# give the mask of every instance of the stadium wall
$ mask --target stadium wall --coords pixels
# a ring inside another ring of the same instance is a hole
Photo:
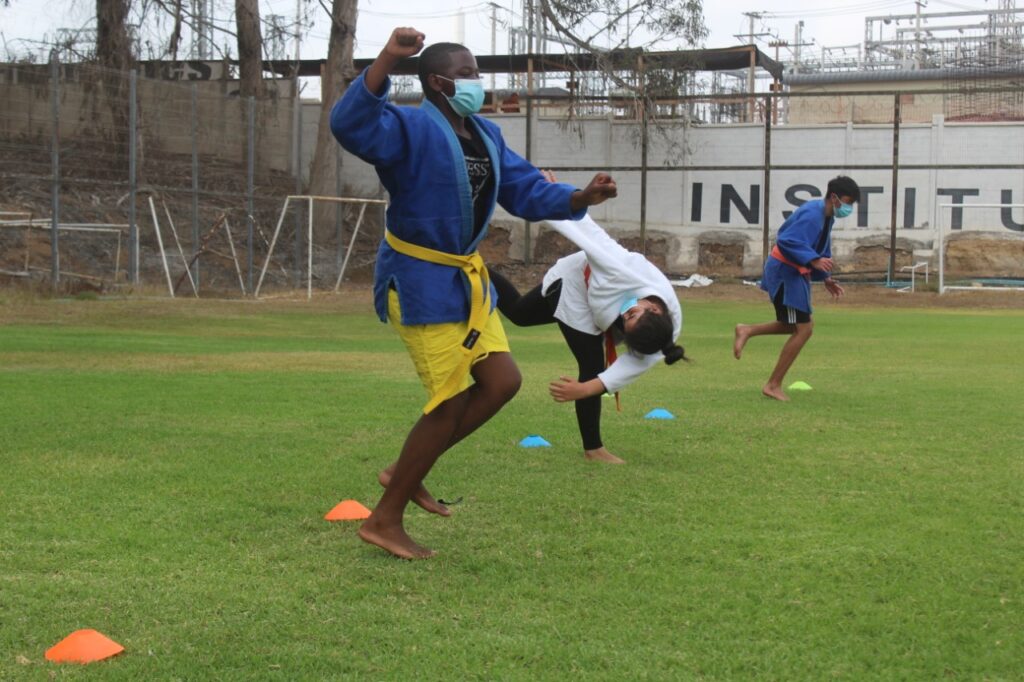
[[[737,274],[759,272],[762,254],[765,126],[735,124],[668,128],[652,132],[649,150],[647,235],[663,244],[663,264],[670,272],[695,272],[714,264]],[[910,263],[918,252],[933,248],[939,217],[948,232],[979,238],[990,248],[993,240],[1006,242],[1007,263],[978,266],[989,276],[1024,267],[1024,209],[945,210],[940,214],[936,206],[943,203],[1024,203],[1024,123],[947,123],[937,114],[930,124],[903,125],[900,132],[896,222],[898,265]],[[854,216],[839,223],[834,236],[834,254],[863,268],[884,266],[892,218],[892,126],[888,124],[789,125],[772,128],[768,224],[772,235],[796,206],[821,194],[828,180],[839,173],[853,177],[864,190]],[[597,169],[640,166],[639,131],[636,123],[597,119],[580,121],[569,127],[563,121],[540,119],[533,124],[533,162],[541,168],[556,168],[560,180],[583,186]],[[593,217],[622,238],[636,237],[640,228],[641,172],[614,169],[620,197],[592,210]],[[380,190],[373,168],[346,153],[343,157],[343,181],[350,195],[379,196]],[[495,116],[511,149],[525,156],[525,116]],[[523,223],[498,210],[494,224],[509,229],[512,255],[525,252]],[[545,240],[533,238],[531,257],[543,263]]]

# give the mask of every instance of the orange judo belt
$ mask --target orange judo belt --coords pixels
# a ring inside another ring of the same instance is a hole
[[[812,271],[810,268],[800,265],[786,258],[777,245],[775,245],[772,250],[770,255],[777,260],[796,269],[800,274],[805,276],[810,274]]]

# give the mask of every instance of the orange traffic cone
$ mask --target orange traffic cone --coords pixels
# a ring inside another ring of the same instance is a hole
[[[327,513],[324,518],[329,521],[359,520],[368,518],[372,514],[370,510],[356,500],[344,500]]]
[[[89,629],[84,629],[75,631],[46,651],[45,659],[58,663],[71,662],[83,664],[106,659],[124,651],[124,647],[95,630]]]

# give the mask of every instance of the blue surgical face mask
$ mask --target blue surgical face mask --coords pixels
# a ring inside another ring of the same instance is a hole
[[[638,305],[638,299],[634,296],[629,298],[628,298],[623,302],[619,312],[620,315],[624,315],[627,311],[634,307]]]
[[[845,218],[851,215],[853,211],[853,205],[840,202],[839,206],[835,210],[835,218]]]
[[[452,79],[438,75],[439,78],[453,82],[455,86],[455,94],[451,97],[444,95],[455,113],[461,117],[466,117],[480,111],[485,98],[485,93],[480,79]]]

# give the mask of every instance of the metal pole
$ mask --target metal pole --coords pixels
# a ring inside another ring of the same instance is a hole
[[[51,54],[50,72],[51,86],[51,168],[52,172],[51,205],[52,214],[51,221],[51,278],[52,286],[56,289],[59,283],[60,271],[59,248],[60,185],[59,115],[59,99],[60,95],[59,78],[59,58],[55,50]]]
[[[751,40],[749,63],[748,82],[748,91],[749,101],[748,110],[749,122],[754,122],[755,116],[756,100],[754,94],[755,73],[756,67],[757,48],[753,44],[753,40]],[[753,17],[751,17],[751,35],[753,32]]]
[[[944,280],[944,249],[943,228],[942,207],[938,205],[937,197],[934,202],[936,206],[935,211],[935,222],[937,230],[937,240],[938,248],[934,250],[938,259],[938,292],[941,296],[945,293]]]
[[[335,216],[336,238],[337,249],[336,256],[336,265],[339,269],[342,264],[342,253],[343,219],[344,205],[335,203]],[[335,192],[336,196],[340,197],[342,193],[342,168],[343,164],[342,155],[342,149],[340,145],[334,144],[335,156]]]
[[[248,108],[247,143],[247,283],[248,291],[253,292],[254,250],[254,228],[255,222],[254,209],[255,139],[255,98],[250,96],[247,101]]]
[[[307,280],[307,299],[312,299],[313,253],[313,198],[310,196],[308,210],[308,235],[307,239],[308,243]]]
[[[194,82],[191,87],[191,134],[192,188],[191,205],[192,233],[192,255],[194,259],[193,279],[196,288],[200,287],[200,263],[197,255],[199,246],[199,205],[198,201],[199,181],[198,142],[198,85]]]
[[[129,277],[133,285],[138,286],[140,282],[140,248],[136,212],[137,170],[136,166],[137,104],[137,72],[133,68],[129,73],[129,138],[128,142],[129,168]]]
[[[291,198],[289,195],[286,200],[283,206],[276,226],[269,245],[264,263],[262,267],[259,279],[253,294],[253,298],[258,298],[259,293],[263,280],[277,241]]]
[[[891,209],[890,242],[888,271],[888,280],[890,284],[895,275],[896,244],[898,183],[899,149],[900,124],[901,120],[901,94],[897,92],[894,96],[894,114],[893,137],[892,168]]]
[[[179,236],[165,200],[161,197],[161,202],[177,249],[184,265],[185,271],[191,286],[193,288],[194,296],[198,298],[198,286],[189,265],[189,261],[185,256],[180,241]],[[152,203],[152,198],[149,199]]]
[[[764,129],[764,166],[762,223],[763,221],[762,246],[762,260],[766,259],[769,252],[769,214],[771,183],[771,145],[772,117],[766,115]],[[765,95],[765,112],[772,104],[772,95]]]
[[[640,78],[641,98],[640,102],[641,118],[641,176],[640,199],[640,239],[641,253],[646,254],[647,192],[648,168],[648,111],[646,97],[646,87],[645,64],[642,52],[638,57],[638,74]]]
[[[532,56],[528,56],[526,115],[525,134],[525,157],[528,162],[531,162],[532,154],[532,127],[533,113],[532,109],[533,81],[533,61]],[[531,222],[524,220],[524,264],[530,264],[532,247],[531,241]]]
[[[496,13],[499,6],[495,3],[490,1],[491,11],[491,55],[496,55],[496,28],[497,24]],[[492,102],[496,106],[497,102],[494,92],[496,87],[496,75],[492,72],[490,82],[492,94]],[[498,108],[495,106],[495,112]]]
[[[293,147],[292,151],[295,177],[295,195],[303,195],[303,188],[301,166],[301,142],[302,134],[301,111],[301,103],[298,84],[298,76],[296,76],[293,84],[294,96],[293,129]],[[303,206],[302,202],[297,202],[294,214],[294,223],[295,233],[293,250],[294,254],[293,268],[294,285],[297,289],[301,285],[302,237],[302,221],[301,211]]]
[[[148,199],[156,236],[170,295],[173,299],[176,297],[173,283],[169,271],[169,266],[167,260],[160,229],[154,201],[151,194]]]
[[[337,293],[341,283],[350,257],[366,210],[367,204],[362,203],[356,222],[353,229],[349,244],[345,254],[344,260],[341,265],[335,287],[333,292]]]

